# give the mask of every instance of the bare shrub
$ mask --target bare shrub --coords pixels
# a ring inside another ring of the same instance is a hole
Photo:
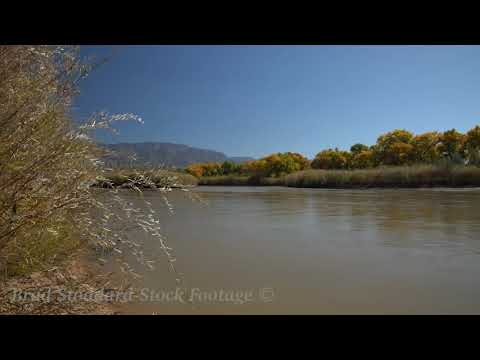
[[[101,159],[103,152],[92,140],[91,132],[97,129],[114,129],[114,124],[119,121],[142,121],[137,115],[98,113],[79,123],[73,121],[70,111],[73,98],[78,92],[78,82],[87,75],[94,65],[80,59],[78,46],[23,46],[0,46],[0,270],[6,276],[32,271],[47,265],[64,254],[68,254],[80,246],[89,244],[103,253],[107,251],[120,256],[125,251],[131,251],[142,264],[152,268],[155,259],[148,259],[135,242],[125,238],[123,230],[127,226],[139,228],[157,238],[173,270],[175,258],[160,231],[159,221],[154,216],[155,211],[146,202],[147,210],[131,207],[116,187],[108,190],[108,201],[101,201],[92,185],[100,181],[108,181]],[[159,174],[154,181],[143,174],[130,181],[131,188],[141,193],[139,183],[161,192],[169,191],[173,179]],[[127,263],[126,272],[134,273]]]

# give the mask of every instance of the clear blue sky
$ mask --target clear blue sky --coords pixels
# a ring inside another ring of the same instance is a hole
[[[133,124],[120,127],[120,136],[105,138],[109,142],[136,142],[155,141],[180,143],[224,152],[230,156],[247,156],[260,157],[274,152],[293,151],[299,152],[311,158],[319,151],[328,147],[348,148],[354,143],[374,144],[379,134],[400,127],[417,133],[432,130],[444,131],[453,127],[463,132],[480,123],[480,46],[82,46],[83,55],[114,55],[110,61],[96,70],[81,85],[81,94],[76,103],[76,112],[82,116],[98,110],[107,110],[112,113],[131,112],[140,115],[145,121],[144,125]]]

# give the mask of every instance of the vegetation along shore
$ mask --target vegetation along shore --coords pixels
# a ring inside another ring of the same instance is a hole
[[[352,145],[349,151],[334,149],[321,150],[312,161],[298,153],[290,152],[272,154],[263,158],[238,164],[227,161],[220,163],[199,163],[188,166],[185,171],[198,179],[198,185],[249,185],[264,186],[271,185],[297,187],[363,188],[368,187],[420,187],[443,186],[451,187],[466,186],[480,186],[480,127],[476,126],[464,134],[453,129],[443,132],[431,132],[415,135],[409,131],[398,129],[379,136],[375,145],[369,146],[359,143]]]

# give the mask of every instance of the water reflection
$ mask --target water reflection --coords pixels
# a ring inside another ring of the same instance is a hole
[[[390,190],[356,190],[274,189],[249,191],[243,187],[241,191],[232,191],[228,187],[214,191],[200,190],[202,196],[215,203],[215,214],[238,213],[245,217],[267,216],[274,222],[277,217],[283,222],[301,225],[307,223],[320,229],[322,224],[330,226],[334,223],[340,228],[344,225],[348,231],[376,233],[375,237],[385,238],[384,245],[395,246],[430,246],[429,242],[454,242],[462,240],[474,240],[480,229],[480,192],[471,189],[461,190]],[[474,248],[477,244],[471,244]]]

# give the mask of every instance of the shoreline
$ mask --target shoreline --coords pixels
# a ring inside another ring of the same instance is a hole
[[[421,164],[417,165],[380,167],[364,169],[311,169],[299,171],[277,177],[264,176],[259,174],[236,174],[196,177],[184,174],[176,178],[174,183],[169,186],[161,179],[165,172],[157,173],[151,177],[153,181],[149,184],[136,179],[132,176],[119,175],[121,171],[114,172],[107,177],[108,182],[98,182],[91,187],[127,189],[137,187],[141,189],[155,189],[168,187],[172,189],[189,189],[199,186],[280,186],[298,188],[353,189],[392,188],[425,188],[442,187],[457,188],[480,187],[480,167],[464,165],[441,166],[437,165]],[[149,174],[148,170],[145,174]]]
[[[473,185],[451,185],[435,184],[431,185],[427,184],[401,184],[375,185],[326,185],[304,186],[293,186],[282,184],[229,184],[218,182],[220,183],[210,182],[212,183],[184,186],[169,187],[173,190],[186,190],[184,189],[192,190],[201,187],[212,187],[216,186],[235,187],[279,187],[286,188],[309,189],[354,189],[358,190],[381,189],[432,189],[436,188],[457,189],[469,189],[480,188],[480,185],[475,184]],[[142,191],[157,191],[158,189],[147,187],[140,187]],[[111,187],[93,186],[94,188],[101,189],[114,189]],[[133,190],[131,187],[118,187],[119,190]]]
[[[443,188],[448,189],[471,189],[480,188],[480,185],[460,185],[456,186],[446,185],[403,185],[373,186],[333,186],[329,185],[323,186],[313,186],[307,187],[280,185],[251,185],[249,184],[241,185],[213,184],[201,184],[192,188],[205,187],[221,186],[230,187],[276,187],[298,189],[335,189],[339,190],[343,189],[347,190],[350,189],[361,190],[384,189],[439,189]]]
[[[345,170],[335,170],[313,169],[299,171],[280,177],[274,178],[254,176],[221,176],[203,177],[199,179],[198,185],[211,186],[217,185],[224,186],[281,186],[297,188],[353,189],[390,188],[422,188],[445,187],[455,188],[470,187],[480,187],[480,167],[472,166],[455,166],[447,167],[431,165],[414,165],[412,166],[381,167],[367,169]]]
[[[32,314],[37,315],[118,315],[122,313],[119,305],[112,301],[91,300],[86,298],[72,301],[67,300],[67,295],[76,294],[94,294],[107,285],[114,290],[111,284],[113,277],[111,273],[105,273],[99,264],[91,258],[91,250],[81,248],[71,258],[52,268],[35,272],[25,276],[14,277],[0,282],[0,315]]]
[[[204,187],[214,187],[216,186],[238,188],[245,187],[259,187],[263,188],[274,187],[298,189],[322,189],[329,190],[327,189],[336,190],[372,190],[379,189],[377,190],[396,189],[475,189],[480,188],[480,185],[420,185],[400,184],[396,184],[380,186],[379,185],[363,186],[358,185],[350,186],[340,185],[336,186],[332,185],[316,186],[299,186],[277,185],[244,184],[234,184],[212,183],[207,184],[202,184],[185,187],[172,187],[171,190],[186,190],[184,189],[192,190]],[[158,189],[147,187],[140,189],[143,191],[158,191]],[[132,190],[131,188],[123,187],[117,189],[127,191]],[[110,189],[103,187],[94,187],[98,189]]]

